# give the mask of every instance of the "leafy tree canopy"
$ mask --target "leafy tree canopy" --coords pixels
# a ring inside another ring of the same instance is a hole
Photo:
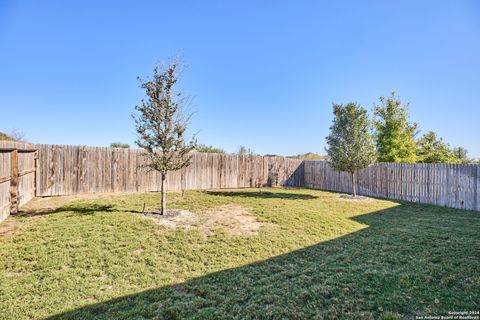
[[[435,132],[431,131],[422,136],[418,141],[418,148],[417,155],[419,158],[419,162],[426,163],[459,163],[459,161],[448,144],[444,142],[442,138],[438,137]]]
[[[333,104],[334,116],[333,124],[330,128],[330,135],[326,138],[328,146],[327,152],[331,160],[331,165],[334,170],[342,171],[351,173],[352,179],[352,195],[356,197],[356,187],[355,172],[365,168],[373,163],[377,157],[374,145],[373,137],[370,132],[371,126],[366,110],[355,103],[351,102],[345,105],[337,104]]]
[[[476,161],[468,156],[468,150],[462,147],[457,147],[452,150],[454,157],[456,157],[457,162],[463,164],[473,163]]]
[[[353,173],[358,170],[365,168],[373,163],[376,158],[376,154],[374,146],[373,138],[370,132],[370,123],[367,113],[368,111],[355,103],[351,102],[345,105],[337,104],[333,104],[334,116],[333,124],[330,128],[330,135],[326,138],[328,145],[327,152],[331,160],[332,167],[337,170]]]
[[[396,93],[392,92],[391,96],[387,97],[380,97],[380,104],[373,107],[375,135],[375,139],[378,153],[378,161],[383,162],[417,162],[417,144],[415,138],[418,131],[418,124],[409,121],[408,103],[403,103]]]

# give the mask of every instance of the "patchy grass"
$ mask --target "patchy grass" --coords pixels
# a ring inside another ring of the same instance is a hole
[[[13,218],[17,228],[0,239],[0,319],[136,319],[155,318],[162,319],[191,318],[204,319],[245,318],[280,319],[349,318],[353,319],[402,318],[425,314],[436,315],[455,310],[480,310],[480,213],[429,206],[378,200],[366,202],[348,201],[333,193],[299,189],[270,189],[209,192],[187,192],[184,198],[178,193],[169,194],[170,207],[192,211],[205,218],[218,208],[222,215],[229,215],[225,208],[243,208],[262,225],[256,232],[247,234],[226,232],[222,225],[211,224],[205,228],[168,228],[140,215],[144,201],[148,208],[159,207],[160,196],[156,193],[97,197],[36,199],[27,207],[29,212]]]

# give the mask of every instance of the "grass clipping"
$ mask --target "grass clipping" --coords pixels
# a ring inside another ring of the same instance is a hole
[[[207,210],[204,214],[200,215],[190,211],[184,210],[170,209],[163,215],[158,214],[156,211],[144,213],[144,216],[151,219],[156,223],[173,229],[180,228],[188,229],[195,228],[199,229],[208,235],[213,233],[218,228],[226,234],[231,236],[252,235],[257,235],[262,225],[245,207],[239,205],[229,204],[215,207]]]

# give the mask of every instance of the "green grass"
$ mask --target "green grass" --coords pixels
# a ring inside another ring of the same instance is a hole
[[[142,217],[139,213],[145,201],[149,207],[159,207],[159,194],[155,193],[101,197],[97,199],[82,199],[67,203],[61,198],[35,199],[30,207],[36,209],[47,206],[58,207],[40,218],[26,215],[15,218],[19,227],[14,234],[0,239],[0,319],[38,319],[51,317],[55,319],[240,319],[345,319],[381,319],[410,318],[416,315],[438,315],[449,311],[480,310],[480,213],[431,206],[384,201],[356,202],[337,198],[339,194],[303,189],[271,189],[266,191],[250,190],[233,190],[222,192],[187,192],[184,198],[175,192],[168,195],[170,207],[187,209],[202,215],[211,208],[226,204],[236,204],[248,208],[264,225],[256,236],[231,236],[219,229],[208,235],[198,229],[168,229]]]

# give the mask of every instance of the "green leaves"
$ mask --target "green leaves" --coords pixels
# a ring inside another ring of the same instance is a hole
[[[374,105],[373,109],[374,117],[375,138],[379,162],[406,162],[413,163],[417,162],[430,163],[471,163],[474,161],[468,157],[468,151],[462,147],[454,148],[453,149],[432,131],[426,133],[420,139],[416,140],[416,135],[419,133],[418,124],[409,121],[408,103],[403,103],[394,91],[390,97],[380,97],[380,105]]]
[[[418,124],[409,121],[408,103],[403,103],[394,91],[390,97],[380,97],[380,105],[374,105],[373,109],[376,147],[378,152],[378,161],[383,162],[417,162],[417,144],[415,137],[418,131]]]
[[[195,148],[198,152],[205,153],[215,153],[224,154],[226,153],[225,150],[204,144],[197,144],[196,148]]]
[[[186,109],[188,105],[188,98],[180,91],[174,90],[179,77],[179,70],[181,66],[179,61],[175,60],[163,68],[155,67],[153,71],[153,79],[143,80],[139,78],[141,88],[145,89],[147,100],[142,100],[140,105],[135,106],[136,113],[132,115],[135,121],[138,137],[136,144],[145,150],[149,161],[148,166],[152,169],[164,173],[173,170],[178,170],[189,165],[191,160],[190,152],[195,148],[196,142],[193,138],[190,142],[186,142],[185,135],[188,122],[191,116]]]
[[[428,163],[468,163],[473,160],[467,158],[467,150],[461,147],[453,149],[433,132],[431,131],[421,137],[418,142],[418,154],[419,162]]]
[[[368,166],[374,162],[376,158],[376,154],[372,136],[370,132],[370,123],[367,113],[368,111],[355,103],[351,102],[345,105],[337,104],[333,104],[333,108],[334,118],[332,126],[330,128],[331,132],[327,138],[328,147],[327,152],[331,159],[331,165],[336,170],[353,173]]]

